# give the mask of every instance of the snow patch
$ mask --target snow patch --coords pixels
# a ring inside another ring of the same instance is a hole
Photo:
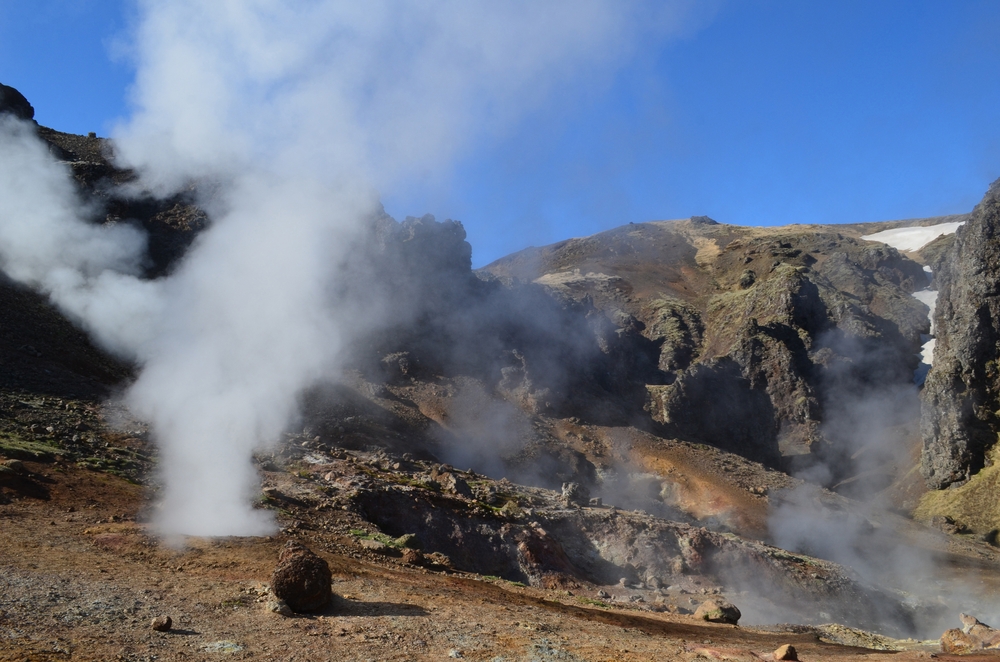
[[[936,302],[938,293],[937,290],[924,289],[913,293],[912,296],[928,306],[929,310],[928,316],[930,321],[930,335],[934,336],[934,322],[933,317],[936,306]]]
[[[953,234],[965,221],[957,221],[928,226],[907,227],[888,230],[862,236],[862,239],[882,242],[902,251],[917,251],[941,236]]]
[[[882,242],[902,251],[912,251],[919,250],[939,237],[954,233],[965,221],[959,221],[928,226],[899,228],[862,236],[862,239]],[[934,338],[934,314],[938,292],[936,290],[924,289],[911,295],[929,307],[928,317],[930,322],[930,334],[920,336],[923,343],[919,354],[921,362],[914,372],[914,382],[919,386],[923,384],[932,365],[934,349],[936,342]],[[928,266],[923,266],[924,271],[931,275],[932,269]]]

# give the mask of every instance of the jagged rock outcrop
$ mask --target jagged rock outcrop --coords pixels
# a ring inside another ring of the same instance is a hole
[[[0,83],[0,115],[7,114],[11,114],[19,119],[31,121],[34,117],[34,109],[25,97],[15,88]]]
[[[773,465],[781,454],[811,453],[836,468],[830,484],[856,472],[854,432],[826,425],[826,420],[843,412],[845,399],[866,397],[886,390],[904,392],[911,384],[921,334],[929,330],[925,307],[909,295],[929,282],[921,265],[891,247],[860,239],[868,226],[788,227],[765,231],[693,219],[637,224],[516,254],[484,268],[507,282],[532,281],[564,300],[592,304],[620,333],[639,332],[657,353],[657,382],[647,382],[647,410],[665,435],[715,445]],[[911,388],[905,397],[913,401],[905,410],[916,412],[916,392]]]
[[[934,360],[922,393],[921,431],[924,442],[921,469],[928,486],[940,489],[965,481],[983,467],[987,450],[995,444],[1000,427],[1000,303],[1000,184],[1000,179],[992,184],[986,195],[956,234],[954,242],[934,277],[940,289],[934,318],[936,341]]]

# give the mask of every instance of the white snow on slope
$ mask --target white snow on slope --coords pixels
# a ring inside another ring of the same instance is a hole
[[[902,251],[913,251],[918,250],[941,236],[954,233],[965,221],[957,221],[928,226],[899,228],[883,231],[869,235],[861,236],[862,239],[882,242]]]
[[[918,250],[941,236],[954,233],[965,221],[958,221],[929,226],[899,228],[862,236],[862,239],[882,242],[902,251],[913,251]],[[928,317],[930,321],[930,335],[921,335],[922,344],[920,355],[921,362],[914,372],[914,381],[918,386],[923,384],[932,365],[935,342],[933,317],[938,293],[936,290],[924,289],[911,295],[929,307]],[[926,272],[931,273],[929,266],[923,266]]]

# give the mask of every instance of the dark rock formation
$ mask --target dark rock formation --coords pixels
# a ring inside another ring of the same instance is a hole
[[[0,83],[0,115],[5,114],[11,114],[19,119],[26,120],[32,120],[34,117],[34,109],[24,96],[15,88]]]
[[[922,393],[921,431],[924,443],[921,470],[929,487],[940,488],[965,481],[985,465],[987,450],[995,444],[1000,427],[1000,301],[1000,183],[998,179],[956,234],[953,244],[935,276],[939,289],[935,318],[936,344],[933,363]]]
[[[284,601],[296,613],[316,611],[326,606],[332,598],[331,582],[332,574],[327,562],[299,543],[290,540],[279,554],[279,563],[272,574],[271,589],[276,598]]]

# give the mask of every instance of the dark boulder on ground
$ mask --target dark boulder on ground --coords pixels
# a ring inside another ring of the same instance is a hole
[[[279,556],[279,563],[272,574],[271,587],[273,595],[287,604],[289,608],[298,613],[316,611],[326,606],[332,598],[331,582],[332,574],[326,561],[301,544],[292,541],[286,544]]]
[[[984,466],[986,452],[996,441],[1000,426],[1000,281],[1000,183],[998,179],[956,234],[955,239],[935,278],[939,292],[934,318],[936,342],[934,361],[922,393],[921,433],[923,438],[922,473],[929,487],[938,489],[967,480]]]
[[[34,117],[34,109],[24,96],[15,88],[0,83],[0,115],[7,114],[11,114],[19,119],[26,120],[32,120]]]

